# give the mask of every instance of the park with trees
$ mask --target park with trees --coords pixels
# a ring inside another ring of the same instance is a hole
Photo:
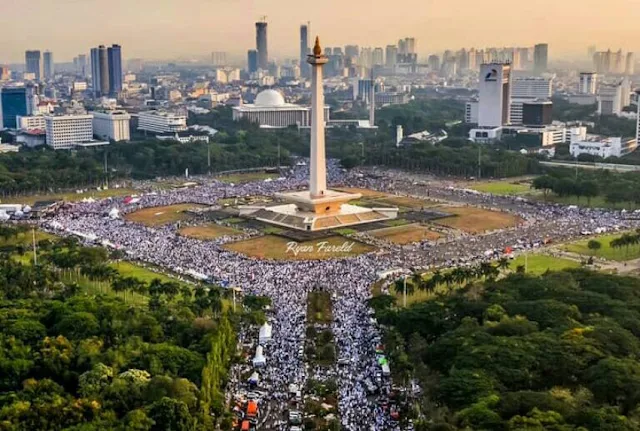
[[[1,233],[4,244],[0,249],[0,429],[9,431],[44,430],[102,431],[107,430],[190,431],[231,428],[231,419],[225,409],[224,389],[230,364],[236,359],[236,329],[245,318],[261,323],[265,317],[250,304],[262,302],[256,298],[248,298],[248,307],[233,313],[224,307],[224,291],[216,286],[187,286],[181,283],[156,279],[146,282],[119,274],[117,270],[104,263],[113,258],[106,249],[81,246],[72,238],[40,240],[37,265],[24,258],[25,246],[8,240],[22,232],[20,227],[4,226]],[[98,280],[112,287],[109,293],[89,293],[81,283],[67,281],[69,272],[80,274],[80,279]],[[144,301],[127,301],[123,294],[144,296]]]
[[[380,296],[371,299],[379,323],[387,329],[384,339],[395,380],[405,383],[415,378],[422,391],[406,394],[409,406],[406,415],[413,418],[417,430],[559,430],[563,431],[636,430],[640,428],[640,340],[640,279],[596,273],[583,269],[571,269],[533,276],[517,271],[499,279],[491,276],[449,283],[457,287],[439,292],[434,298],[404,308],[395,306],[396,297]]]

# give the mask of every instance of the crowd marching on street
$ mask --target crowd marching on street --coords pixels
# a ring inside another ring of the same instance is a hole
[[[43,228],[64,235],[78,235],[92,242],[101,241],[124,250],[130,258],[153,264],[180,274],[199,273],[213,281],[239,287],[246,293],[268,296],[272,299],[273,339],[265,349],[266,367],[261,370],[261,378],[268,397],[274,405],[287,404],[288,388],[292,382],[303,388],[307,378],[303,356],[299,353],[304,346],[307,294],[314,289],[328,290],[333,296],[333,331],[339,358],[349,359],[338,370],[338,411],[343,430],[391,430],[400,429],[374,397],[368,396],[364,381],[374,378],[378,366],[374,352],[380,341],[379,332],[366,304],[371,286],[382,272],[395,268],[418,268],[423,269],[474,264],[487,258],[487,250],[502,250],[509,246],[518,251],[542,246],[547,239],[558,240],[577,237],[586,231],[622,229],[640,226],[639,222],[618,211],[583,209],[530,201],[519,198],[491,196],[438,183],[417,184],[410,178],[395,173],[372,176],[346,173],[332,160],[327,173],[331,183],[354,187],[365,187],[384,192],[408,194],[504,210],[520,216],[524,221],[521,225],[476,236],[457,235],[437,244],[426,242],[402,247],[398,246],[354,257],[319,261],[281,261],[259,260],[226,250],[220,246],[238,238],[227,235],[212,241],[203,241],[178,235],[176,225],[149,227],[108,215],[115,208],[120,215],[146,208],[185,203],[216,205],[222,198],[264,195],[304,187],[308,177],[307,167],[298,166],[285,178],[268,182],[263,181],[239,185],[231,185],[209,180],[203,185],[192,189],[164,191],[143,195],[135,204],[125,204],[122,198],[82,203],[61,209],[51,218],[42,221]],[[381,395],[389,392],[388,384],[383,384]],[[289,430],[283,423],[272,429]]]

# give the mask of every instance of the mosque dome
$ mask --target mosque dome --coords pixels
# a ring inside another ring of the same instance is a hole
[[[255,106],[268,107],[276,107],[285,105],[285,100],[281,93],[275,90],[270,89],[262,91],[258,94],[254,102]]]

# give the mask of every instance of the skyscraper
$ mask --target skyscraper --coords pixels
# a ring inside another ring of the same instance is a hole
[[[386,63],[385,63],[387,67],[394,67],[397,62],[398,49],[397,46],[393,45],[388,45],[386,48]]]
[[[579,84],[578,93],[583,94],[589,94],[591,95],[596,94],[597,82],[597,73],[591,72],[580,72],[580,79]]]
[[[116,44],[115,44],[108,48],[108,64],[109,86],[109,94],[112,96],[116,96],[122,92],[122,69],[121,46]]]
[[[248,53],[248,69],[249,73],[254,73],[257,71],[258,67],[258,52],[255,50],[249,50]]]
[[[79,54],[77,58],[77,70],[76,72],[81,76],[86,77],[88,72],[87,67],[87,56],[84,54]]]
[[[107,96],[110,90],[109,73],[109,57],[107,48],[103,45],[101,45],[97,48],[91,49],[91,59],[92,81],[93,92],[95,97]]]
[[[39,81],[42,77],[42,73],[41,52],[38,50],[34,50],[30,51],[26,51],[25,54],[26,72],[31,73],[35,75],[35,79]]]
[[[54,74],[54,70],[53,53],[49,51],[45,51],[43,54],[43,63],[44,79],[47,80],[53,79]]]
[[[479,127],[499,127],[510,123],[511,95],[511,67],[507,64],[491,63],[482,65],[480,69],[479,84],[479,100],[478,123]]]
[[[372,62],[371,62],[373,66],[380,66],[384,65],[384,52],[382,48],[380,47],[376,47],[372,52]]]
[[[307,25],[300,25],[300,55],[299,59],[300,69],[301,75],[307,79],[310,75],[310,66],[306,60],[309,53],[309,43],[308,38],[310,23],[305,24]]]
[[[548,44],[537,44],[534,48],[534,73],[539,74],[546,72],[548,68]]]
[[[3,128],[17,128],[16,119],[17,116],[26,116],[28,112],[27,88],[23,86],[24,87],[5,87],[0,90],[1,119],[0,124]]]
[[[626,56],[625,70],[625,74],[628,75],[633,75],[635,72],[635,57],[633,52],[628,52]]]
[[[268,55],[267,32],[267,22],[261,21],[256,23],[256,48],[258,55],[258,68],[265,70],[268,70],[268,62],[269,58]]]

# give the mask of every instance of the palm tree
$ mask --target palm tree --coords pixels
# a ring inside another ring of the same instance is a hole
[[[441,284],[444,282],[443,275],[441,271],[439,270],[435,270],[431,278],[433,281],[435,289],[436,288]]]
[[[414,272],[411,277],[411,280],[413,284],[415,289],[419,290],[423,290],[424,280],[421,273],[419,272]]]
[[[466,274],[464,270],[460,267],[456,267],[458,268],[454,268],[451,274],[453,282],[459,285],[463,285],[466,280]]]
[[[163,293],[167,296],[170,301],[173,301],[175,298],[180,292],[180,286],[177,282],[169,281],[171,282],[163,283],[162,287]]]

